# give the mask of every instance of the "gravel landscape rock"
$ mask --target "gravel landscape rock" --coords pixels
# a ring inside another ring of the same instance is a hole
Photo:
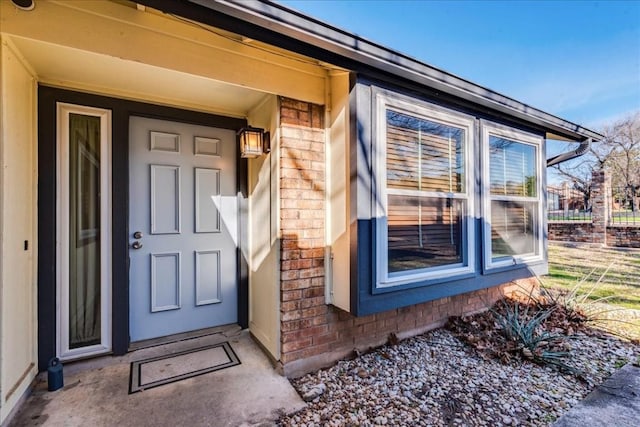
[[[587,395],[594,386],[601,383],[624,364],[638,361],[638,345],[606,335],[595,336],[578,333],[571,340],[571,358],[567,361],[583,372],[578,376],[562,373],[555,369],[524,361],[517,361],[507,364],[480,354],[460,341],[448,330],[440,329],[401,342],[395,346],[387,345],[350,360],[341,361],[332,367],[292,380],[293,385],[308,403],[307,409],[281,418],[279,424],[285,426],[373,426],[382,425],[405,426],[547,426]]]

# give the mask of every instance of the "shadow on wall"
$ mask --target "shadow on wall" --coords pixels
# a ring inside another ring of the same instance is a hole
[[[402,339],[443,326],[450,317],[470,314],[485,310],[502,297],[517,291],[524,292],[537,284],[537,278],[524,280],[391,310],[376,314],[358,317],[325,303],[323,247],[310,245],[298,238],[298,233],[287,233],[282,239],[281,304],[281,359],[286,376],[295,376],[329,365],[339,359],[351,355],[354,349],[363,350],[385,344],[391,333]]]

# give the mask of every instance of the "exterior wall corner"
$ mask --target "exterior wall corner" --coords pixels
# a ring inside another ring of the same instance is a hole
[[[325,302],[325,279],[327,272],[325,264],[325,225],[328,213],[325,203],[325,171],[328,166],[325,162],[325,131],[323,125],[323,107],[287,98],[280,98],[280,162],[279,171],[280,207],[279,211],[281,239],[280,264],[280,307],[281,353],[278,367],[280,372],[289,377],[295,377],[327,366],[353,353],[354,349],[362,350],[385,344],[392,333],[403,339],[443,326],[450,316],[461,316],[485,310],[503,296],[535,287],[535,278],[510,283],[394,309],[375,314],[357,317]]]

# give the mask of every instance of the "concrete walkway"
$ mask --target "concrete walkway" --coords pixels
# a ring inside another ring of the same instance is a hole
[[[627,364],[594,390],[582,401],[575,406],[555,423],[553,427],[634,427],[640,426],[640,367],[631,364]]]
[[[105,357],[85,362],[64,364],[64,387],[54,392],[47,392],[46,376],[42,375],[33,392],[11,422],[10,426],[232,426],[271,426],[281,413],[290,413],[300,409],[305,405],[287,379],[276,373],[268,359],[253,341],[247,332],[236,328],[215,334],[135,351],[122,357]],[[130,362],[158,355],[216,343],[228,340],[241,362],[239,365],[128,395]]]
[[[47,392],[46,374],[41,376],[32,394],[8,426],[191,426],[272,426],[281,413],[291,413],[303,408],[305,404],[287,380],[275,372],[266,356],[257,346],[246,331],[241,331],[237,328],[227,328],[215,334],[137,350],[122,357],[106,357],[68,364],[64,368],[65,387],[55,392]],[[640,367],[628,364],[592,392],[555,423],[552,427],[640,427]],[[229,341],[241,361],[240,365],[128,395],[130,362],[137,360],[217,343]]]

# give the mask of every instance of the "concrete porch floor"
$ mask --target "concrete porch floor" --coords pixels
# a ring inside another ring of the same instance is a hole
[[[106,357],[64,365],[64,388],[48,393],[46,373],[39,376],[33,391],[10,422],[11,426],[271,426],[282,412],[290,413],[302,408],[305,404],[287,380],[276,372],[266,356],[249,335],[248,331],[241,331],[237,327],[224,329],[210,335],[137,350],[121,357]],[[128,395],[130,362],[137,360],[216,343],[228,341],[241,361],[239,365]]]

